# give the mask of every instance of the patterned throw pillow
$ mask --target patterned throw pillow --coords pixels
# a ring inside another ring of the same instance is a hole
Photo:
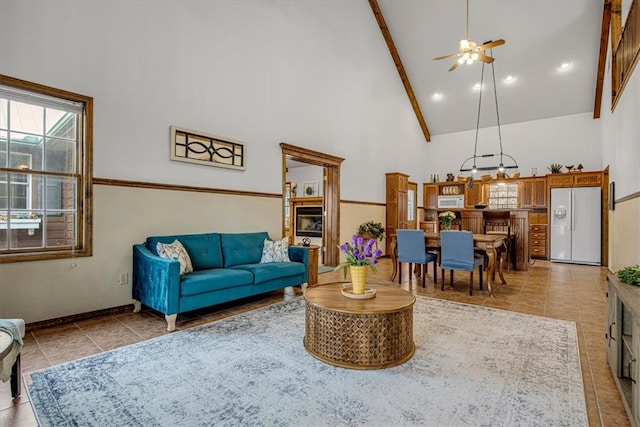
[[[193,270],[192,264],[189,256],[186,250],[179,240],[175,239],[173,243],[169,244],[158,242],[156,246],[156,250],[159,256],[163,258],[170,259],[177,259],[180,264],[180,275],[192,272]]]
[[[287,262],[291,262],[288,253],[288,241],[286,237],[284,239],[276,241],[272,241],[265,239],[263,248],[262,257],[260,263]]]

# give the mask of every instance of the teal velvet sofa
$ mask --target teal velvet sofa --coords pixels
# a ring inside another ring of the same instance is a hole
[[[252,233],[210,233],[148,237],[145,242],[133,245],[133,273],[132,278],[134,306],[134,311],[140,311],[142,304],[163,313],[167,322],[167,331],[174,331],[177,314],[263,293],[290,286],[301,285],[308,281],[308,248],[299,246],[289,246],[289,262],[260,263],[265,239],[269,239],[268,232],[254,232]],[[193,266],[193,272],[180,275],[180,263],[175,259],[161,258],[155,250],[158,242],[167,244],[179,240],[186,250]]]

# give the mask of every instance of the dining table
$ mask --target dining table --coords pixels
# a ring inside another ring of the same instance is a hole
[[[497,271],[502,284],[507,284],[503,272],[503,266],[506,253],[506,240],[507,236],[503,234],[479,234],[473,233],[474,249],[485,254],[487,258],[486,279],[487,289],[490,297],[494,297],[492,285],[492,280],[495,280],[496,264],[498,265]],[[390,280],[393,282],[398,272],[397,251],[397,242],[395,234],[391,234],[386,237],[390,238],[390,256],[392,260],[393,271]],[[424,232],[425,246],[438,250],[438,257],[439,259],[440,236],[438,232]]]

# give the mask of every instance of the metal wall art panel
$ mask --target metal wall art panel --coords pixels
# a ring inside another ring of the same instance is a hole
[[[240,170],[245,170],[245,143],[229,138],[189,129],[172,125],[170,128],[170,140],[171,160],[193,163]]]

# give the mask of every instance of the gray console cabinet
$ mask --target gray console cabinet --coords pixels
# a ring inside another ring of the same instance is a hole
[[[640,287],[621,282],[613,273],[609,272],[607,276],[607,329],[605,333],[607,362],[611,368],[615,382],[620,393],[626,411],[632,425],[636,427],[640,427],[640,390],[638,365],[640,361]]]

